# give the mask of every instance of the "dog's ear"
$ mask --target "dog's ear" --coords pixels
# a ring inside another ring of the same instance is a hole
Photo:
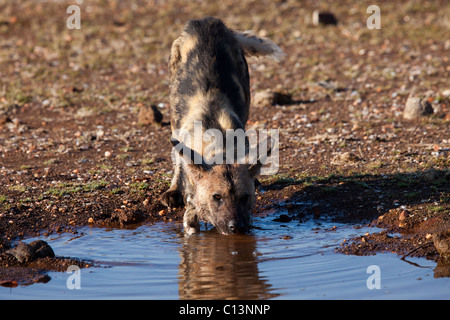
[[[234,35],[246,55],[253,56],[268,56],[272,58],[277,61],[281,60],[285,57],[285,53],[272,41],[268,39],[255,36],[252,32],[248,31],[237,31],[233,30]]]

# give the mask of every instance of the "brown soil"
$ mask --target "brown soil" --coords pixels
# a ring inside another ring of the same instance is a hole
[[[280,168],[278,174],[260,178],[266,192],[259,194],[254,214],[269,214],[279,208],[287,209],[292,219],[325,216],[357,225],[369,223],[385,231],[347,240],[336,250],[350,254],[372,254],[383,251],[438,259],[431,237],[450,228],[450,126],[448,18],[450,7],[447,1],[428,1],[423,6],[412,0],[381,4],[382,29],[373,31],[366,27],[368,1],[347,1],[319,6],[314,2],[278,1],[223,1],[215,3],[172,0],[152,3],[137,1],[135,8],[123,2],[90,1],[82,5],[81,30],[66,29],[67,9],[56,2],[23,1],[15,3],[0,1],[0,279],[7,285],[24,266],[37,271],[34,276],[23,276],[20,281],[42,281],[41,269],[64,270],[65,266],[76,263],[70,258],[49,258],[20,266],[5,253],[15,241],[30,236],[76,231],[78,227],[89,224],[97,226],[120,226],[150,221],[169,221],[182,219],[182,210],[170,212],[159,203],[160,196],[169,187],[172,171],[169,118],[167,60],[172,42],[188,19],[211,15],[219,16],[230,26],[244,30],[251,29],[271,38],[284,49],[288,57],[279,64],[272,61],[248,59],[253,93],[267,89],[290,94],[278,105],[253,105],[248,128],[280,128]],[[402,118],[403,106],[414,87],[416,95],[429,100],[435,114],[408,121]],[[338,26],[313,26],[309,22],[314,9],[325,9],[334,13],[338,19]],[[139,110],[154,104],[164,117],[160,123],[139,122]],[[81,267],[90,263],[76,260]]]

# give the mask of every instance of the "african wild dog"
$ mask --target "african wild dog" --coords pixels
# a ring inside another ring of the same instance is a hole
[[[199,231],[199,219],[212,223],[218,231],[224,234],[247,231],[251,224],[250,210],[255,202],[255,178],[261,167],[261,161],[243,164],[231,163],[209,165],[204,152],[205,144],[200,141],[200,148],[192,141],[186,142],[179,135],[180,131],[194,133],[194,123],[201,123],[201,133],[212,128],[224,133],[228,129],[244,129],[249,115],[250,96],[248,67],[244,54],[253,55],[266,55],[278,58],[284,54],[272,41],[254,36],[249,33],[229,30],[219,19],[209,17],[201,20],[193,20],[188,22],[179,38],[174,41],[171,50],[169,65],[170,73],[170,106],[174,163],[174,175],[171,186],[161,199],[162,203],[170,207],[180,207],[185,205],[184,224],[185,231],[189,234]],[[200,156],[200,162],[193,161],[195,155]],[[193,140],[203,138],[194,136]]]

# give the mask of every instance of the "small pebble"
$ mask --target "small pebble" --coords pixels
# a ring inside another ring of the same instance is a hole
[[[408,211],[405,210],[401,212],[399,216],[399,221],[404,221],[409,215]]]

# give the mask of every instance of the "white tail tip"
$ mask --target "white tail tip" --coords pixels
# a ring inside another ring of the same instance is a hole
[[[277,61],[281,61],[286,55],[281,48],[277,46],[274,42],[266,38],[261,38],[256,36],[250,31],[233,31],[236,39],[239,43],[246,54],[252,56],[268,56],[272,58]]]

